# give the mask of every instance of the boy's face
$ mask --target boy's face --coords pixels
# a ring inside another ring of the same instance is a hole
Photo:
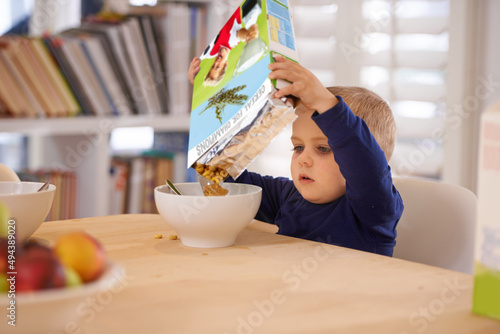
[[[298,117],[293,124],[292,136],[291,138],[294,149],[291,161],[291,173],[294,184],[303,197],[308,201],[317,204],[322,204],[331,202],[345,194],[345,180],[341,173],[337,164],[334,159],[333,153],[328,144],[327,138],[311,118],[313,111],[306,108],[299,102],[296,109],[296,113]]]

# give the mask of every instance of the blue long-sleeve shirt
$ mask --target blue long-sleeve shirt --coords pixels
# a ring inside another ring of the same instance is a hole
[[[346,181],[346,194],[330,203],[322,204],[314,204],[304,199],[294,186],[293,181],[287,178],[264,176],[246,171],[239,176],[236,182],[253,184],[262,187],[262,201],[256,219],[275,224],[279,227],[278,234],[306,239],[391,256],[395,245],[396,225],[403,211],[402,199],[392,183],[391,171],[383,152],[362,119],[354,115],[339,96],[339,104],[322,114],[315,112],[312,118],[328,138],[328,142],[334,153],[334,157]]]

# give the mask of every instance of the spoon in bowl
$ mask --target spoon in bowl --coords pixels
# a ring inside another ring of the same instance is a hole
[[[49,182],[45,182],[40,188],[37,192],[39,192],[44,191],[48,189],[50,184]]]
[[[182,194],[174,185],[171,181],[167,179],[166,182],[166,183],[171,190],[176,194],[178,195],[182,195]]]

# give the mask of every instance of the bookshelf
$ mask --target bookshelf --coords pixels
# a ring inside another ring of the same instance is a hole
[[[189,106],[178,104],[174,112],[162,113],[112,116],[104,115],[87,115],[74,117],[8,118],[0,118],[0,133],[21,134],[27,136],[28,168],[32,169],[49,168],[73,171],[77,176],[76,199],[76,218],[108,215],[110,211],[110,202],[109,193],[111,186],[109,172],[111,165],[111,155],[110,138],[111,132],[115,129],[127,127],[150,127],[159,132],[176,132],[189,130]],[[208,24],[203,31],[207,38],[212,37],[214,33],[212,26],[219,26],[211,23],[224,17],[224,13],[214,9],[213,3],[204,0],[182,1],[207,7]],[[189,63],[191,57],[184,61]],[[183,73],[184,79],[187,74]]]
[[[137,116],[121,117],[83,117],[76,120],[67,118],[35,120],[12,119],[0,121],[0,132],[21,133],[28,137],[29,169],[48,168],[74,171],[77,175],[76,202],[76,218],[108,215],[109,211],[109,199],[108,192],[111,187],[109,173],[111,160],[110,135],[115,128],[145,126],[151,127],[156,131],[189,131],[189,115],[184,116],[170,116],[148,117]]]

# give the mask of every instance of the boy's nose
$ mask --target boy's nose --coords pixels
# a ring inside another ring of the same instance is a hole
[[[298,160],[299,165],[308,167],[312,166],[313,162],[313,161],[309,153],[305,150],[299,155]]]

